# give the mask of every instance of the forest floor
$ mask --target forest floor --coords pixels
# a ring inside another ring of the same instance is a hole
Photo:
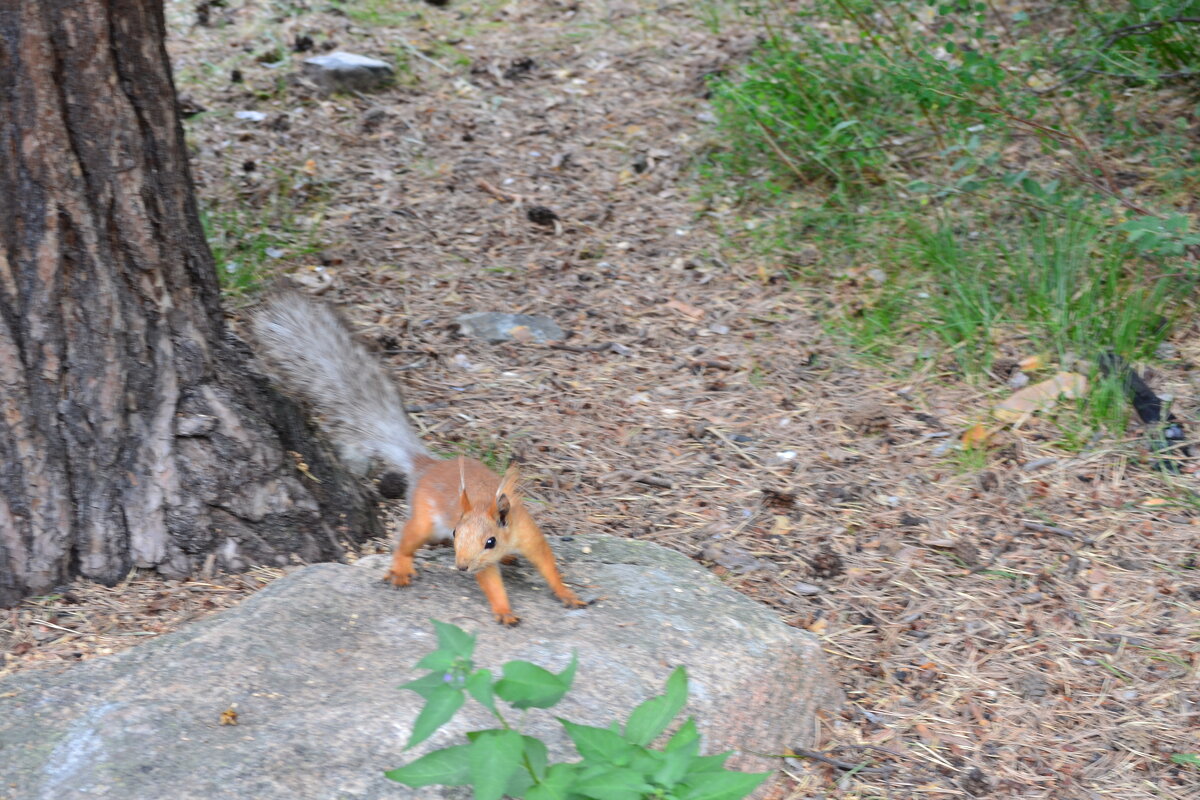
[[[697,166],[713,142],[704,81],[752,49],[755,32],[733,6],[684,2],[454,2],[448,7],[380,0],[168,2],[180,94],[207,111],[186,120],[198,190],[230,293],[233,324],[265,274],[293,274],[317,284],[390,356],[423,434],[440,450],[521,461],[539,519],[552,534],[606,533],[657,542],[703,561],[729,584],[819,637],[847,693],[846,707],[823,718],[817,749],[828,759],[801,758],[785,764],[789,797],[1197,798],[1200,771],[1170,758],[1200,751],[1200,574],[1194,571],[1200,535],[1195,509],[1166,500],[1136,441],[1067,453],[1039,434],[1038,419],[1005,434],[984,463],[951,447],[994,401],[1005,384],[972,385],[937,361],[869,366],[821,324],[834,289],[798,285],[721,237],[745,212],[701,200]],[[114,589],[80,583],[64,594],[30,600],[0,623],[1,673],[108,654],[236,601],[283,573],[263,568],[245,575],[175,583],[136,573]],[[383,58],[399,65],[397,85],[372,94],[324,96],[293,76],[304,58],[333,48]],[[458,335],[455,316],[476,310],[546,314],[571,334],[562,345],[490,344]],[[1176,395],[1176,414],[1195,418],[1195,384],[1185,368],[1156,376],[1156,388]],[[1200,355],[1194,328],[1175,341],[1182,353]],[[529,221],[535,205],[554,211],[553,226]],[[794,257],[820,263],[822,242]]]

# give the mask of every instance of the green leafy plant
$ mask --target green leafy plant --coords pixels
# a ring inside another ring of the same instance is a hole
[[[684,668],[677,668],[667,680],[665,693],[637,705],[623,726],[616,722],[606,728],[583,725],[559,718],[580,756],[577,762],[549,764],[547,746],[540,740],[515,730],[500,709],[498,699],[519,710],[554,707],[570,688],[578,665],[575,656],[565,670],[557,674],[524,660],[505,662],[499,680],[488,669],[476,668],[472,660],[476,638],[453,625],[433,620],[439,646],[416,665],[429,673],[400,687],[418,693],[426,702],[414,723],[406,749],[421,743],[452,718],[470,696],[494,716],[501,727],[467,733],[468,743],[436,750],[386,774],[389,779],[415,788],[429,785],[472,786],[475,800],[497,800],[504,796],[544,800],[637,800],[648,797],[664,800],[738,800],[753,791],[770,773],[748,774],[724,769],[727,754],[700,756],[699,732],[691,717],[673,733],[660,750],[650,747],[667,729],[687,702],[687,677]]]

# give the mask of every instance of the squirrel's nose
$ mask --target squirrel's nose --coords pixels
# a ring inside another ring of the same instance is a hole
[[[466,571],[469,569],[469,565],[462,564],[458,564],[456,568],[460,571]]]

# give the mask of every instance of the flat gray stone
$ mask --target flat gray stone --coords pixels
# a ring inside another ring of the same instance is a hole
[[[541,344],[551,341],[561,341],[566,337],[566,333],[554,320],[546,316],[495,312],[477,312],[457,316],[456,321],[465,335],[481,338],[493,343],[507,341],[520,337],[512,332],[514,328],[522,327],[526,329],[531,340]]]
[[[348,91],[371,91],[391,82],[395,73],[393,67],[386,62],[357,54],[338,51],[326,55],[310,57],[304,60],[303,74],[327,92]]]
[[[563,609],[529,566],[506,568],[506,584],[521,626],[510,629],[496,625],[474,580],[454,569],[449,549],[427,551],[414,586],[396,591],[380,582],[389,557],[373,556],[353,565],[317,564],[280,579],[234,608],[113,656],[63,668],[21,672],[0,681],[0,798],[7,800],[71,800],[78,797],[141,800],[421,798],[470,796],[459,790],[411,789],[384,779],[382,773],[431,750],[463,741],[463,732],[493,725],[490,716],[470,700],[450,725],[409,754],[402,750],[421,701],[414,693],[395,688],[418,674],[411,667],[436,645],[430,616],[478,633],[475,663],[498,672],[502,662],[519,657],[561,671],[576,650],[580,661],[572,692],[554,709],[529,711],[524,728],[548,742],[552,758],[575,760],[555,715],[597,726],[625,717],[638,702],[661,692],[667,676],[680,663],[689,669],[691,697],[687,713],[697,716],[707,753],[731,748],[777,754],[783,747],[812,745],[815,708],[839,701],[817,641],[730,589],[684,556],[652,544],[608,537],[579,537],[555,544],[567,582],[596,604],[581,610]],[[220,726],[221,713],[236,703],[240,724]],[[764,768],[761,760],[739,753],[741,768]]]

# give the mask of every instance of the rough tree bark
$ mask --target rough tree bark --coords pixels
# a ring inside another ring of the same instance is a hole
[[[162,0],[0,0],[0,414],[0,606],[49,589],[76,575],[112,583],[136,565],[176,577],[214,566],[237,570],[252,564],[336,558],[343,542],[378,534],[375,506],[368,494],[313,437],[295,407],[277,395],[251,370],[248,352],[226,331],[214,266],[199,223],[164,39]]]

